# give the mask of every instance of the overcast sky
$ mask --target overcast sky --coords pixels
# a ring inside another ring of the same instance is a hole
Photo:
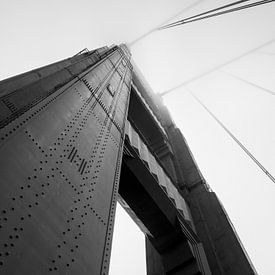
[[[124,42],[129,43],[170,17],[197,1],[167,0],[128,0],[104,1],[80,0],[76,1],[2,0],[0,12],[0,62],[0,80],[71,56],[85,47],[93,49],[101,46]],[[275,186],[188,93],[185,88],[181,88],[166,96],[164,100],[187,140],[202,172],[208,183],[220,198],[259,274],[268,275],[275,274],[274,256],[275,232],[274,212],[275,208]],[[172,29],[152,33],[131,47],[134,60],[157,94],[214,68],[270,40],[275,38],[275,3],[182,26]],[[209,108],[247,147],[267,169],[270,173],[275,174],[275,129],[275,97],[260,89],[232,77],[233,74],[275,92],[275,43],[271,44],[249,54],[189,84],[188,88],[194,92]],[[144,238],[120,207],[116,228],[111,269],[109,274],[145,274]],[[215,0],[203,0],[192,9],[187,10],[179,18],[200,12],[233,1]]]

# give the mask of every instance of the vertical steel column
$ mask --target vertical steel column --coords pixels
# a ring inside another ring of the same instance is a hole
[[[127,109],[132,69],[127,56],[119,47],[104,59],[57,90],[38,103],[31,106],[16,118],[5,124],[0,131],[0,274],[45,274],[49,273],[70,274],[107,274],[109,263],[116,199],[117,194],[124,135],[124,125]],[[12,93],[16,96],[16,91]]]

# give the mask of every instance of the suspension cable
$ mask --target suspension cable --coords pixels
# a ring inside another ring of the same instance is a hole
[[[241,54],[236,57],[221,64],[209,70],[204,72],[185,81],[165,91],[159,94],[162,96],[163,96],[174,91],[179,88],[180,88],[205,76],[220,69],[221,68],[234,62],[256,51],[266,46],[275,42],[275,39],[272,39],[246,52]]]
[[[223,9],[236,5],[240,4],[244,2],[250,1],[252,0],[241,0],[239,1],[238,1],[225,5],[219,7],[214,9],[209,10],[193,16],[185,18],[186,19],[179,20],[174,22],[161,27],[158,29],[162,29],[162,28],[170,26],[175,24],[180,23],[184,21],[188,20],[204,15]]]
[[[173,15],[157,26],[149,30],[143,34],[136,38],[132,41],[126,44],[130,47],[132,46],[152,33],[156,31],[163,25],[174,19],[184,13],[193,8],[202,2],[204,0],[198,0],[196,1],[190,5],[186,7],[185,7],[177,13]]]
[[[185,24],[193,22],[198,21],[209,18],[219,16],[225,14],[234,12],[239,11],[245,9],[251,8],[257,6],[267,4],[275,1],[275,0],[261,0],[263,1],[258,1],[253,3],[244,5],[239,7],[234,8],[208,15],[197,18],[198,15],[193,16],[194,19],[189,20],[186,18],[167,25],[165,25],[159,28],[159,30],[161,30],[174,27]]]
[[[275,96],[275,92],[272,91],[256,84],[240,77],[235,75],[228,72],[223,71],[219,71],[221,72],[228,75],[245,83],[256,88],[261,89],[261,90],[266,92],[267,93],[272,95]]]
[[[239,146],[250,158],[269,178],[273,183],[275,183],[275,179],[268,171],[256,158],[243,144],[239,141],[225,125],[213,114],[199,98],[189,89],[188,90],[185,86],[186,89],[192,96],[206,111],[226,132]]]

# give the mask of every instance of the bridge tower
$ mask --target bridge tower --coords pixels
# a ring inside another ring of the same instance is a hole
[[[130,52],[124,44],[83,52],[61,61],[5,80],[0,83],[0,274],[108,274],[116,206],[117,199],[146,235],[147,275],[164,274],[256,274],[224,210],[214,192],[210,190],[200,172],[183,136],[172,120],[160,97],[154,94],[136,67],[132,64]]]

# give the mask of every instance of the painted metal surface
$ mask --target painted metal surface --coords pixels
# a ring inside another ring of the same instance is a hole
[[[181,210],[186,220],[191,221],[191,216],[190,216],[188,207],[183,197],[179,193],[177,189],[172,182],[159,163],[150,151],[139,135],[128,120],[126,123],[125,133],[128,138],[130,143],[136,150],[140,157],[153,175],[154,175],[160,186],[166,193],[171,200],[172,200],[175,205],[177,209]]]
[[[139,223],[161,257],[162,264],[168,274],[210,274],[215,269],[216,263],[230,270],[250,270],[250,265],[246,259],[238,256],[243,254],[238,242],[234,247],[231,240],[236,237],[225,214],[221,220],[221,213],[225,213],[220,204],[213,194],[202,186],[203,180],[186,143],[178,130],[173,125],[164,131],[157,118],[163,114],[158,113],[159,104],[151,109],[153,102],[140,82],[141,95],[132,81],[132,66],[129,61],[130,54],[126,47],[122,45],[110,48],[106,47],[86,54],[79,55],[4,81],[0,83],[0,274],[108,274],[119,179],[122,174],[120,194],[127,198],[127,208],[131,207]],[[174,184],[178,179],[170,168],[174,167],[173,159],[163,157],[172,153],[184,175],[192,186],[189,193],[189,205],[192,211],[193,223],[187,204]],[[211,266],[210,272],[202,244],[198,236],[203,240]],[[151,264],[159,262],[159,258],[155,260],[155,255],[151,255]],[[121,173],[122,151],[125,151]],[[131,90],[133,95],[129,104],[129,97]],[[142,116],[142,111],[146,111],[147,116]],[[225,233],[221,239],[219,231]],[[128,106],[130,110],[127,122]],[[241,274],[253,274],[245,271]],[[134,99],[141,96],[141,101]]]
[[[112,235],[123,145],[123,134],[129,94],[131,68],[122,64],[122,53],[116,50],[111,56],[63,86],[36,104],[31,106],[16,118],[9,121],[0,131],[0,182],[1,188],[0,201],[0,274],[107,274],[110,256]],[[112,94],[106,89],[109,84],[114,88]]]

